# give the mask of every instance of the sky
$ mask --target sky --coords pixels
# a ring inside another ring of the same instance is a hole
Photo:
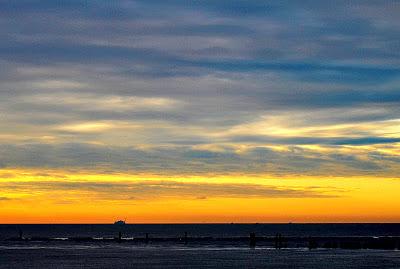
[[[400,2],[387,0],[322,1],[166,0],[77,1],[31,0],[2,0],[0,4],[0,223],[110,223],[121,218],[131,223],[222,222],[400,222],[400,64]]]

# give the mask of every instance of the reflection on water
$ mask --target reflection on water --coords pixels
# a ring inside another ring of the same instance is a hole
[[[389,250],[346,250],[318,249],[314,250],[302,249],[286,249],[278,250],[269,248],[219,247],[214,246],[196,247],[177,246],[173,247],[157,246],[131,246],[111,244],[90,245],[86,244],[50,245],[35,244],[23,246],[24,245],[4,246],[0,247],[0,268],[44,268],[138,268],[264,268],[319,268],[323,269],[338,268],[400,268],[400,252]]]
[[[309,248],[294,241],[290,244],[284,243],[281,250],[274,247],[274,236],[280,233],[285,240],[289,238],[334,237],[370,238],[377,240],[384,235],[388,239],[386,243],[400,234],[400,224],[206,224],[202,225],[188,224],[186,225],[125,225],[118,227],[111,225],[0,225],[0,268],[38,268],[42,269],[53,268],[189,268],[318,268],[324,269],[337,268],[400,268],[400,252],[397,245],[393,249],[383,250],[369,249]],[[257,241],[255,248],[249,247],[249,233],[256,233]]]

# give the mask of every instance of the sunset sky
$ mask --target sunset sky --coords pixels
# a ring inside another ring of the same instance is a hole
[[[128,223],[225,222],[400,222],[400,1],[379,0],[329,1],[160,0],[104,1],[0,0],[0,223],[111,223],[124,218]]]

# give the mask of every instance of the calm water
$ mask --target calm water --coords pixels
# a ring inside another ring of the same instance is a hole
[[[31,241],[27,242],[7,241],[7,238],[18,236],[19,230],[23,231],[23,237],[66,238],[71,237],[91,237],[100,238],[115,237],[120,230],[124,237],[132,237],[143,238],[146,232],[153,238],[159,237],[172,238],[181,237],[185,231],[192,237],[199,237],[210,236],[215,238],[236,237],[247,237],[250,231],[262,236],[272,236],[277,233],[281,233],[286,236],[400,236],[400,224],[256,224],[216,224],[192,225],[187,225],[127,225],[120,227],[112,225],[0,225],[0,268],[145,268],[325,268],[400,268],[400,250],[358,250],[294,248],[278,250],[262,245],[253,249],[249,248],[247,242],[237,242],[233,244],[219,244],[212,240],[206,241],[199,244],[189,242],[186,246],[181,242],[165,243],[155,242],[145,243],[87,242],[55,241]]]
[[[400,268],[400,252],[396,251],[360,250],[303,250],[299,249],[283,250],[236,248],[192,248],[188,247],[176,248],[141,247],[105,246],[80,246],[57,247],[50,247],[34,246],[30,248],[14,249],[0,249],[0,268],[123,268],[322,268],[326,269],[331,268]]]
[[[400,224],[129,224],[121,226],[109,225],[88,224],[86,225],[0,225],[0,240],[19,235],[17,230],[22,230],[25,237],[30,237],[34,236],[43,237],[114,237],[120,230],[126,237],[143,237],[146,232],[155,237],[179,237],[185,232],[192,236],[230,237],[247,236],[250,232],[254,232],[259,236],[273,236],[280,233],[286,236],[400,236]]]

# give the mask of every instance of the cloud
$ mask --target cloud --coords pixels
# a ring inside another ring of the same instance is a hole
[[[341,1],[316,3],[312,1],[179,1],[120,1],[116,2],[46,1],[3,1],[1,10],[0,81],[0,152],[0,167],[78,167],[88,169],[107,167],[155,172],[190,172],[295,173],[319,173],[324,176],[340,169],[342,174],[373,173],[393,174],[397,167],[397,149],[399,140],[400,98],[398,86],[400,75],[400,20],[397,16],[400,6],[392,1]],[[220,151],[199,149],[200,145],[225,149]],[[328,152],[306,149],[309,145],[319,146]],[[280,146],[287,151],[270,150],[274,146]],[[370,155],[362,147],[373,147]],[[394,147],[388,153],[386,146]]]
[[[100,123],[92,122],[90,123],[81,123],[63,126],[60,126],[58,129],[66,131],[75,132],[101,132],[111,128],[113,127],[109,124],[105,123]]]
[[[349,176],[364,175],[395,176],[400,166],[400,159],[395,153],[399,146],[389,144],[383,152],[379,145],[358,149],[359,145],[345,148],[330,145],[326,146],[319,145],[315,148],[296,146],[278,146],[278,148],[253,145],[243,149],[243,145],[211,148],[215,145],[203,145],[203,150],[197,146],[151,147],[140,148],[128,147],[114,147],[91,144],[32,144],[20,146],[0,145],[0,165],[4,168],[26,167],[31,168],[68,169],[83,171],[95,171],[99,173],[106,173],[113,172],[159,174],[171,176],[178,175],[236,174],[266,174],[279,176],[288,175],[330,176],[334,175]]]
[[[355,138],[339,137],[294,137],[289,138],[281,137],[259,136],[250,136],[239,136],[233,137],[232,141],[239,142],[257,143],[262,142],[270,144],[300,145],[364,145],[385,144],[400,143],[400,138],[394,137],[359,137]]]
[[[330,194],[331,189],[319,187],[299,188],[281,187],[252,184],[235,184],[195,183],[184,183],[172,181],[150,181],[128,182],[119,183],[117,182],[90,182],[68,181],[45,181],[25,182],[0,182],[0,187],[4,190],[16,193],[30,193],[34,196],[46,193],[59,192],[63,193],[64,199],[76,195],[76,192],[92,197],[97,200],[145,200],[172,199],[178,197],[181,199],[201,199],[224,198],[305,198],[334,198],[338,196]],[[335,188],[334,192],[339,192]]]

